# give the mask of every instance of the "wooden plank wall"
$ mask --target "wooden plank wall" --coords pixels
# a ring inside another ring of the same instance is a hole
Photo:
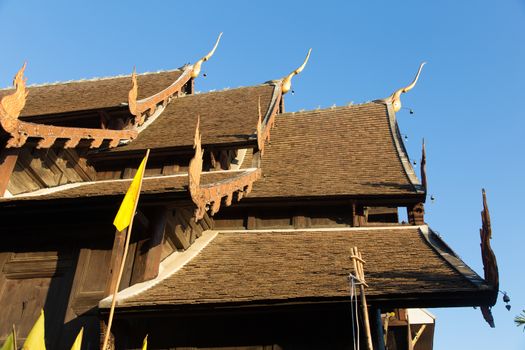
[[[297,229],[306,228],[329,228],[391,224],[398,222],[397,207],[367,207],[365,211],[362,207],[357,211],[354,211],[351,206],[318,206],[304,207],[284,206],[281,208],[243,208],[239,207],[223,208],[214,217],[215,227],[218,229],[244,229],[248,230],[263,229],[286,229],[293,228]]]
[[[33,191],[44,188],[52,187],[69,183],[94,180],[96,175],[94,168],[89,165],[84,157],[80,156],[75,149],[52,148],[48,149],[37,149],[27,145],[20,149],[18,158],[7,188],[11,194],[18,194]]]
[[[46,221],[40,221],[40,230],[35,230],[33,225],[28,221],[27,229],[22,222],[19,227],[3,228],[3,243],[0,249],[0,303],[2,307],[0,321],[0,344],[9,333],[13,324],[16,325],[20,345],[39,315],[41,308],[46,314],[46,341],[48,349],[69,348],[81,327],[85,327],[86,344],[91,342],[98,347],[98,312],[97,305],[103,294],[108,272],[108,261],[111,255],[112,240],[107,230],[107,225],[101,226],[97,223],[91,226],[85,222],[81,222],[78,226],[68,225],[69,230],[59,223],[53,227],[56,217],[51,217]]]

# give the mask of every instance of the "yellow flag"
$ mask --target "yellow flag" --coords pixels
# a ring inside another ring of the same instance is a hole
[[[147,350],[147,346],[148,342],[147,343],[148,336],[147,334],[143,341],[143,343],[142,350]]]
[[[81,349],[83,334],[83,327],[82,327],[75,340],[71,348],[71,350],[79,350]]]
[[[122,202],[119,210],[115,218],[113,223],[118,231],[122,231],[129,226],[134,215],[135,207],[138,200],[146,163],[149,154],[149,150],[148,150],[138,169]]]
[[[45,326],[44,313],[41,309],[41,314],[31,330],[25,341],[22,350],[46,350],[45,343]]]
[[[8,336],[0,350],[17,350],[15,349],[14,340],[14,332],[11,332],[9,336]]]

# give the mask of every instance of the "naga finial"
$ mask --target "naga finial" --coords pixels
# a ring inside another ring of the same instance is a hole
[[[419,67],[418,71],[413,81],[407,86],[397,90],[391,96],[384,100],[391,102],[391,103],[395,112],[398,112],[401,108],[401,101],[400,97],[402,93],[405,93],[409,91],[415,86],[417,82],[423,67],[426,63],[427,62],[422,62]]]
[[[128,94],[128,104],[131,114],[136,115],[137,115],[137,106],[138,88],[137,77],[135,68],[134,66],[133,71],[131,76],[132,82],[132,86]]]
[[[25,105],[28,92],[26,89],[26,78],[24,78],[24,73],[27,63],[24,64],[14,77],[13,81],[13,85],[16,89],[14,93],[3,97],[0,102],[0,109],[3,115],[13,119],[17,119]]]
[[[202,170],[203,156],[203,152],[201,146],[200,121],[200,116],[198,116],[196,128],[194,138],[194,144],[193,148],[195,149],[195,155],[191,160],[189,164],[189,168],[188,172],[189,178],[190,183],[189,184],[190,190],[194,190],[194,189],[199,187],[200,183],[200,177]]]
[[[284,94],[288,92],[291,88],[291,81],[294,76],[298,74],[303,70],[307,63],[310,56],[311,52],[312,49],[310,48],[304,61],[302,65],[292,72],[282,80],[282,93]]]
[[[223,33],[221,32],[218,37],[213,48],[208,54],[198,61],[193,65],[193,69],[191,75],[192,78],[196,78],[200,74],[202,63],[210,59],[214,53],[216,49],[217,48]]]

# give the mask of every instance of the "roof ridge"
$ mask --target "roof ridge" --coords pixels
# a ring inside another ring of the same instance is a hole
[[[62,85],[74,83],[91,82],[122,78],[131,77],[132,73],[128,74],[122,74],[113,76],[109,76],[77,79],[75,80],[62,81],[39,83],[31,84],[26,86],[27,88],[36,87],[40,87]],[[137,76],[141,76],[148,75],[174,72],[177,71],[181,71],[184,67],[174,69],[162,70],[151,72],[150,71],[137,74]],[[11,86],[9,87],[0,88],[0,91],[10,90],[15,89]]]
[[[312,109],[304,110],[306,109],[301,109],[297,111],[288,111],[284,113],[280,114],[282,115],[287,114],[294,114],[320,112],[338,110],[350,109],[356,107],[375,104],[379,104],[378,102],[372,101],[365,101],[367,102],[355,103],[351,102],[351,103],[344,105],[338,106],[334,105],[329,107],[324,108],[320,108],[320,106],[316,109]]]
[[[239,86],[234,88],[228,87],[227,87],[220,89],[213,89],[206,91],[196,91],[195,93],[191,94],[187,94],[179,97],[179,98],[186,97],[196,96],[205,94],[220,93],[220,92],[233,91],[248,88],[254,88],[266,86],[274,86],[274,85],[267,83],[260,83],[260,84],[244,86]]]

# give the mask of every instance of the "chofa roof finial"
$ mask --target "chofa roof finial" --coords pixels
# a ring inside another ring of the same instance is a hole
[[[395,112],[398,112],[401,108],[402,106],[400,97],[402,93],[405,93],[411,90],[415,86],[417,82],[423,67],[426,63],[427,62],[422,62],[419,67],[418,71],[413,81],[407,86],[397,90],[391,96],[384,100],[391,103]]]
[[[18,71],[13,80],[13,85],[16,89],[14,93],[3,97],[0,102],[0,111],[2,115],[7,117],[11,119],[17,119],[25,105],[28,92],[26,89],[26,78],[24,78],[24,73],[27,63],[24,63],[20,70]]]
[[[305,67],[308,61],[312,49],[310,48],[306,57],[302,65],[292,72],[282,80],[282,93],[284,94],[288,92],[291,88],[291,81],[293,77],[294,76],[300,73]]]
[[[191,72],[191,77],[194,78],[198,77],[199,73],[200,74],[202,63],[210,59],[214,53],[216,49],[217,48],[223,33],[221,32],[218,37],[212,50],[205,56],[194,64],[192,74]]]
[[[132,86],[128,94],[128,104],[130,112],[134,115],[138,115],[137,109],[137,105],[138,87],[136,71],[135,67],[133,67],[133,71],[131,76],[132,80]]]

